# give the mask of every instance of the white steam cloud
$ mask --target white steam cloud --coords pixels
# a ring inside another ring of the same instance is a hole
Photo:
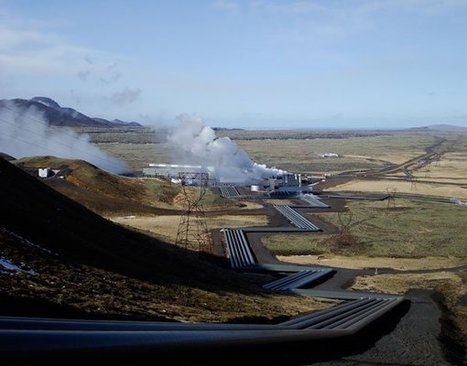
[[[179,126],[172,131],[168,138],[169,143],[177,154],[179,160],[182,159],[185,163],[202,165],[207,168],[212,167],[214,170],[214,175],[220,182],[249,184],[258,182],[263,179],[282,175],[284,171],[274,168],[270,168],[265,165],[255,163],[248,155],[247,153],[228,137],[223,137],[217,138],[214,130],[210,127],[205,125],[200,117],[186,114],[178,115]]]
[[[78,134],[72,130],[67,128],[51,128],[42,114],[32,107],[25,110],[19,108],[13,103],[7,103],[0,111],[0,151],[10,155],[16,158],[41,155],[51,155],[63,158],[76,159],[82,159],[112,173],[121,173],[128,170],[125,163],[111,156],[100,150],[97,146],[90,143],[88,135]]]

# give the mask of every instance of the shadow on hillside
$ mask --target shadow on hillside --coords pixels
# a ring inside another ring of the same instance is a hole
[[[227,291],[251,293],[254,289],[241,275],[227,269],[226,259],[205,254],[201,255],[163,242],[138,232],[133,231],[113,223],[89,210],[80,204],[59,193],[5,160],[0,158],[0,221],[3,228],[23,237],[35,244],[59,254],[58,258],[64,262],[84,264],[158,284],[183,285],[220,292]]]

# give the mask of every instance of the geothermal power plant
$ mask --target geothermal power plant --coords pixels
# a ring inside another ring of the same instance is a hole
[[[277,195],[295,195],[312,192],[312,185],[308,179],[304,180],[301,174],[297,174],[285,172],[279,172],[269,177],[258,177],[245,182],[243,174],[238,177],[230,176],[230,179],[218,175],[216,167],[210,166],[178,164],[159,164],[151,163],[142,169],[142,176],[147,177],[160,178],[169,180],[173,183],[181,183],[195,186],[200,184],[200,176],[204,176],[204,184],[211,187],[219,187],[222,196],[230,198],[240,195],[265,194],[272,196]],[[223,171],[226,167],[221,168]],[[244,194],[239,193],[240,190]]]
[[[174,153],[174,160],[179,162],[170,164],[150,163],[142,169],[142,176],[147,177],[156,177],[166,179],[176,183],[182,183],[188,185],[201,185],[200,177],[203,177],[203,184],[212,187],[219,187],[222,195],[226,197],[231,197],[241,195],[296,195],[302,193],[310,193],[312,181],[309,176],[302,180],[302,175],[288,172],[254,162],[243,149],[228,137],[217,137],[214,130],[210,127],[204,125],[201,119],[191,116],[180,116],[180,126],[168,136],[169,145]]]

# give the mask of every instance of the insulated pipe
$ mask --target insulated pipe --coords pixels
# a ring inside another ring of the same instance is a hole
[[[105,352],[112,355],[120,353],[128,354],[149,353],[157,354],[182,350],[214,348],[226,346],[240,346],[329,339],[335,339],[350,335],[347,330],[330,331],[326,330],[266,330],[190,331],[91,331],[41,330],[36,331],[26,330],[0,330],[0,353],[2,357],[32,354],[49,354],[50,356],[68,354],[82,355],[88,352],[101,354]]]
[[[341,304],[334,307],[313,313],[300,317],[281,323],[281,325],[303,328],[305,328],[338,315],[342,314],[343,312],[352,310],[362,305],[370,303],[374,301],[373,299],[364,299],[358,300],[351,301],[347,303]]]
[[[372,299],[372,301],[364,305],[359,306],[355,308],[344,312],[331,318],[321,321],[323,322],[316,323],[306,328],[309,329],[321,329],[328,326],[332,327],[335,322],[342,319],[346,319],[350,316],[352,316],[355,314],[359,314],[367,309],[371,309],[376,306],[378,306],[381,302],[381,300],[376,300]]]

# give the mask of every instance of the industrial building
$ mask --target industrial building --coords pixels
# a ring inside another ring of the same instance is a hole
[[[38,168],[37,171],[37,176],[40,178],[47,178],[52,177],[59,173],[60,171],[60,169],[53,169],[46,167],[48,168]]]
[[[216,185],[217,183],[215,176],[214,167],[206,167],[199,165],[170,164],[156,164],[152,163],[142,169],[142,175],[145,177],[156,177],[170,180],[174,183],[181,183],[180,177],[184,176],[184,183],[190,185],[199,185],[199,174],[201,173],[206,174],[208,180],[207,185]]]
[[[144,176],[152,177],[171,178],[177,178],[183,173],[193,174],[198,173],[206,173],[210,176],[214,175],[213,174],[213,169],[209,167],[204,167],[200,165],[191,165],[169,164],[154,164],[150,163],[148,167],[143,168],[142,172]]]
[[[53,176],[54,174],[50,168],[39,168],[38,171],[38,176],[41,178],[45,178]]]
[[[282,175],[275,178],[270,178],[261,182],[260,184],[254,184],[250,186],[252,192],[262,192],[267,194],[272,197],[276,197],[293,196],[312,192],[312,188],[308,181],[304,184],[303,183],[301,174],[286,173]]]
[[[201,173],[207,175],[207,184],[210,186],[217,186],[221,188],[221,195],[231,197],[230,187],[235,188],[235,186],[246,186],[243,176],[238,177],[240,182],[236,183],[235,176],[229,176],[228,181],[224,181],[217,178],[215,167],[211,166],[176,164],[156,164],[152,163],[141,170],[144,177],[155,177],[167,179],[175,183],[181,183],[180,178],[184,175],[184,184],[195,185],[199,185],[199,178],[194,177]],[[274,178],[265,179],[250,186],[252,192],[262,192],[274,196],[285,196],[296,195],[306,193],[311,193],[312,189],[308,184],[302,184],[302,174],[285,173]]]

